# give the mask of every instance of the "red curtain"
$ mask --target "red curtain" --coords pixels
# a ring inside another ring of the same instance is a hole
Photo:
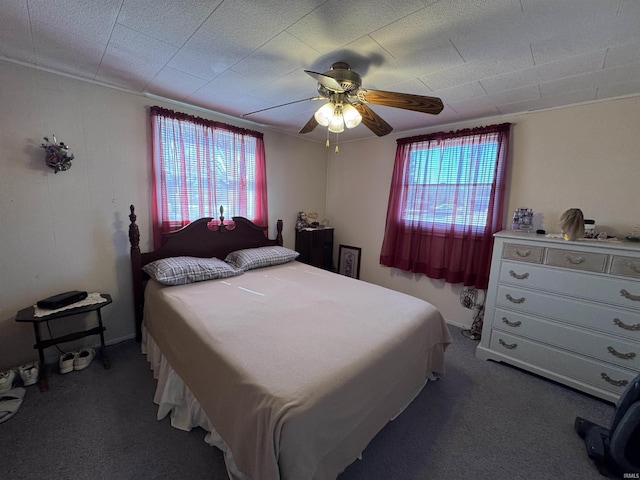
[[[449,283],[460,283],[482,289],[487,289],[494,233],[502,229],[507,159],[509,149],[510,123],[445,133],[443,132],[397,140],[397,149],[389,199],[384,238],[380,258],[382,265],[426,275],[431,278],[442,279]],[[496,160],[489,161],[488,154]]]
[[[219,216],[219,206],[223,206],[225,218],[236,216],[246,217],[259,225],[268,225],[266,170],[266,160],[262,133],[153,106],[150,110],[153,139],[152,149],[153,167],[152,200],[153,204],[152,213],[154,247],[158,248],[162,243],[163,233],[178,229],[199,218]]]

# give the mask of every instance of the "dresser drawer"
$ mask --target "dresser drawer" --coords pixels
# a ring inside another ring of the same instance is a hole
[[[584,272],[578,272],[562,269],[554,269],[543,266],[503,261],[500,267],[499,283],[508,284],[579,298],[591,301],[611,304],[633,309],[640,311],[640,281],[618,277],[591,274]]]
[[[542,263],[544,248],[536,246],[523,245],[511,243],[505,243],[502,253],[502,258],[516,261],[532,263]]]
[[[544,263],[548,265],[578,270],[594,272],[604,272],[607,258],[606,254],[586,252],[581,252],[562,249],[548,248],[547,255]]]
[[[640,342],[636,343],[625,339],[608,336],[567,325],[560,324],[502,309],[495,309],[494,329],[521,336],[548,344],[580,354],[596,358],[603,361],[626,368],[640,371]]]
[[[614,255],[613,257],[610,272],[613,275],[618,275],[631,277],[640,279],[640,258],[636,257],[631,257]]]
[[[565,351],[530,340],[499,331],[493,331],[491,337],[490,348],[501,354],[545,369],[547,374],[551,376],[560,375],[565,382],[578,381],[618,395],[622,394],[625,388],[636,376],[637,372],[601,362]]]
[[[495,300],[496,310],[502,309],[517,313],[529,314],[538,317],[544,317],[580,327],[594,330],[628,339],[634,342],[640,342],[640,313],[573,299],[515,287],[507,285],[499,285]]]

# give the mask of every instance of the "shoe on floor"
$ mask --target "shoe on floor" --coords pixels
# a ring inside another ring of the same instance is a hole
[[[24,364],[17,368],[24,386],[29,386],[34,384],[38,381],[39,377],[39,362],[35,361],[30,363]]]
[[[84,348],[79,351],[74,361],[74,365],[73,366],[74,370],[81,370],[87,367],[91,362],[95,356],[95,350],[90,347],[88,348]]]
[[[59,363],[59,370],[61,374],[65,374],[70,372],[74,370],[74,366],[75,360],[79,352],[67,352],[60,356]]]
[[[7,392],[12,389],[16,378],[16,371],[12,369],[5,372],[0,372],[0,393]]]
[[[17,412],[23,401],[26,389],[19,387],[0,394],[0,424],[12,417]]]

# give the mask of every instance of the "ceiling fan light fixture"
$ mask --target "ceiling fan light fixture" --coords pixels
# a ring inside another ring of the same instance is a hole
[[[335,106],[332,102],[328,102],[321,107],[315,112],[314,116],[319,125],[324,126],[329,126],[331,121],[334,116]]]
[[[332,117],[329,123],[328,128],[329,132],[336,133],[340,133],[344,131],[345,124],[343,116],[343,108],[341,104],[336,104],[334,112]]]
[[[328,128],[329,132],[336,133],[340,133],[344,131],[344,126],[345,126],[342,114],[338,113],[333,116],[333,117],[330,122]]]
[[[348,103],[343,107],[342,113],[344,120],[345,126],[350,129],[357,127],[362,121],[362,116],[354,106]]]

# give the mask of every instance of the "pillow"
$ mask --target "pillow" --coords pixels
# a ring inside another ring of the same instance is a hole
[[[280,246],[267,246],[255,248],[238,250],[231,253],[225,258],[225,262],[229,263],[234,267],[245,271],[258,268],[282,264],[295,260],[300,255],[296,251]]]
[[[203,258],[183,256],[177,257],[170,257],[154,261],[144,266],[143,269],[151,278],[165,285],[180,285],[207,280],[230,277],[244,273],[243,271],[234,268],[230,265],[217,258]]]

